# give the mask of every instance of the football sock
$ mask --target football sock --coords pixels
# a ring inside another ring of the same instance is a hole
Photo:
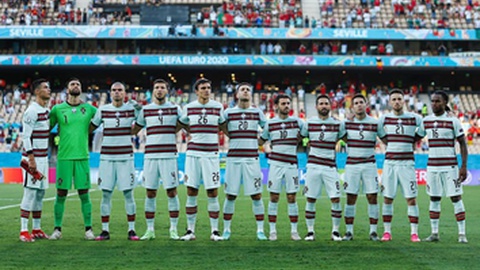
[[[39,230],[41,227],[41,211],[32,211],[32,221],[33,225],[32,229],[37,230]]]
[[[270,228],[270,233],[275,232],[276,232],[276,221],[278,210],[278,203],[272,202],[270,200],[268,207],[269,222]]]
[[[84,222],[85,227],[91,227],[92,225],[92,204],[91,202],[89,193],[88,192],[80,195],[79,196],[81,201],[81,205]],[[62,213],[63,215],[63,210]]]
[[[316,211],[315,207],[315,203],[312,203],[307,201],[305,210],[305,214],[307,229],[308,232],[314,232],[315,217]]]
[[[170,219],[170,229],[172,229],[176,230],[177,228],[179,213],[179,209],[180,207],[178,195],[173,196],[175,197],[168,197],[168,207]]]
[[[21,231],[28,231],[28,224],[30,213],[30,211],[28,211],[21,209]]]
[[[370,220],[370,233],[376,232],[377,230],[377,226],[379,215],[379,208],[378,204],[368,204],[368,212]]]
[[[223,213],[224,225],[224,231],[231,231],[231,222],[235,208],[235,202],[236,201],[232,200],[225,199],[224,204],[223,210],[224,214]]]
[[[462,200],[458,200],[460,201],[453,203],[454,207],[454,212],[456,217],[458,228],[458,233],[461,234],[465,235],[466,234],[465,217],[465,210],[464,205]]]
[[[441,207],[440,201],[430,201],[430,205],[429,207],[430,213],[430,217],[431,227],[432,233],[438,234],[439,226],[439,222]]]
[[[297,232],[298,218],[298,206],[296,202],[294,203],[289,203],[288,206],[288,212],[291,224],[291,232]]]
[[[411,234],[418,234],[418,230],[419,210],[418,205],[414,205],[412,206],[408,206],[408,210],[407,211],[410,223],[411,230]]]
[[[155,212],[156,210],[156,198],[150,198],[146,197],[145,202],[145,214],[147,226],[147,230],[154,231]]]
[[[54,226],[57,227],[62,227],[63,216],[64,212],[66,197],[67,196],[59,196],[57,193],[56,198],[54,205]],[[83,202],[82,204],[82,211],[83,209]]]
[[[197,196],[187,196],[186,206],[187,224],[188,230],[190,230],[193,232],[195,231],[195,227],[197,211]]]
[[[382,215],[383,219],[384,231],[385,232],[391,233],[391,223],[393,216],[393,204],[388,204],[384,203],[382,207]]]
[[[356,205],[348,205],[348,203],[345,207],[345,215],[346,231],[349,232],[353,233],[354,226],[353,226],[356,209]]]
[[[264,212],[265,212],[263,200],[261,199],[259,200],[252,200],[252,205],[253,213],[254,213],[257,225],[257,232],[263,232],[264,230]]]
[[[218,199],[218,197],[214,197],[214,198],[209,197],[208,200],[208,205],[207,207],[209,214],[211,229],[212,233],[214,231],[218,231],[218,220],[219,216],[220,206]]]
[[[111,212],[111,203],[112,191],[104,190],[102,190],[101,210],[102,230],[105,231],[109,231],[109,219]]]
[[[331,207],[332,223],[332,232],[335,231],[339,231],[340,224],[342,211],[340,203],[332,203]]]
[[[127,215],[128,225],[128,231],[133,230],[135,230],[135,223],[136,209],[136,205],[133,194],[133,190],[127,190],[123,191],[125,199],[125,207]]]

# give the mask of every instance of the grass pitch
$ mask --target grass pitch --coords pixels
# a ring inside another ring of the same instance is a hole
[[[241,196],[237,199],[236,210],[233,218],[231,241],[213,242],[209,240],[209,221],[206,207],[207,203],[205,191],[200,191],[196,235],[198,240],[191,242],[172,241],[167,238],[169,225],[166,196],[164,190],[159,190],[156,219],[156,240],[144,242],[131,242],[127,240],[127,223],[122,194],[116,190],[114,194],[110,228],[112,240],[103,242],[83,241],[84,232],[78,196],[74,195],[67,199],[63,230],[63,239],[54,242],[46,240],[23,244],[18,239],[20,225],[19,206],[23,192],[21,185],[0,185],[0,251],[2,255],[0,269],[211,269],[421,269],[457,269],[478,267],[477,255],[480,250],[480,214],[478,205],[479,187],[464,187],[464,202],[466,207],[468,244],[457,244],[457,227],[451,202],[447,199],[442,199],[442,214],[440,224],[440,243],[410,243],[409,238],[409,226],[406,210],[406,203],[399,193],[396,199],[392,227],[393,242],[384,243],[368,241],[368,229],[367,204],[364,196],[359,197],[355,222],[355,240],[351,242],[333,242],[329,240],[331,227],[330,202],[323,196],[317,203],[316,233],[318,238],[313,242],[291,242],[285,195],[281,197],[277,228],[279,240],[275,242],[261,242],[256,240],[256,227],[251,208],[251,198]],[[420,219],[419,234],[422,239],[431,234],[428,216],[428,200],[424,187],[420,187],[419,197]],[[51,233],[53,228],[53,200],[55,189],[51,186],[45,197],[42,226],[47,233]],[[135,190],[137,206],[137,235],[145,232],[144,206],[145,190],[140,187]],[[94,189],[91,194],[93,206],[94,232],[98,235],[101,231],[100,210],[101,192]],[[185,208],[185,186],[179,186],[179,194],[182,207],[178,229],[181,235],[186,225]],[[303,237],[306,233],[304,214],[305,198],[299,194],[298,204],[300,209],[299,232]],[[264,202],[267,209],[268,195],[264,192]],[[220,194],[221,206],[225,197],[222,190]],[[383,232],[382,222],[379,222],[379,235]],[[346,230],[342,219],[341,234]],[[268,222],[265,222],[265,231],[268,236]],[[342,209],[346,201],[342,197]]]

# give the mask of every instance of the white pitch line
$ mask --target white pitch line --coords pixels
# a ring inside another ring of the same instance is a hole
[[[0,207],[0,211],[3,210],[19,207],[22,204],[15,204],[13,205],[8,205]],[[51,201],[55,200],[56,197],[51,197],[43,199],[43,201]],[[77,193],[68,193],[67,196],[68,197],[79,194]],[[92,192],[96,190],[94,190],[89,191]]]

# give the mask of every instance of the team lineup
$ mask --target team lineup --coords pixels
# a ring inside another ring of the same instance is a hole
[[[392,241],[393,202],[399,188],[407,203],[407,215],[410,222],[410,242],[439,242],[440,201],[443,196],[451,198],[458,227],[458,242],[467,243],[465,224],[465,209],[462,199],[462,183],[466,178],[467,148],[460,120],[448,113],[448,94],[439,90],[430,96],[433,114],[422,119],[419,115],[404,111],[404,92],[395,88],[389,92],[389,100],[392,111],[376,119],[367,114],[367,98],[359,93],[352,98],[352,115],[342,122],[331,116],[331,101],[328,95],[319,95],[316,99],[317,116],[309,118],[306,122],[296,117],[289,116],[292,98],[281,93],[274,101],[277,116],[267,120],[263,112],[252,104],[253,88],[249,83],[238,83],[235,94],[237,105],[224,111],[222,104],[210,99],[211,81],[204,78],[198,79],[193,86],[197,99],[182,108],[168,101],[169,83],[161,78],[153,82],[152,103],[142,107],[125,101],[126,89],[122,82],[114,82],[110,89],[111,103],[96,108],[80,99],[82,88],[80,80],[73,78],[67,82],[67,100],[49,110],[50,88],[48,80],[40,79],[32,82],[32,92],[36,98],[27,109],[23,118],[23,158],[28,164],[24,174],[24,192],[20,207],[21,222],[20,241],[32,242],[36,239],[58,240],[62,238],[63,215],[68,191],[73,186],[78,191],[85,229],[85,240],[105,241],[110,239],[109,223],[112,206],[112,195],[115,187],[123,193],[128,224],[127,237],[131,241],[155,239],[155,220],[157,192],[162,182],[167,196],[170,223],[169,238],[175,240],[190,241],[195,239],[199,190],[203,183],[207,196],[207,205],[212,241],[230,240],[235,228],[232,224],[236,198],[240,195],[242,184],[244,195],[251,197],[253,214],[256,221],[256,239],[277,241],[276,223],[281,192],[285,186],[292,240],[315,241],[316,202],[324,189],[330,200],[332,222],[331,241],[350,241],[354,239],[354,223],[358,195],[365,194],[370,225],[368,238],[373,241]],[[431,198],[429,207],[431,235],[421,240],[418,234],[419,210],[416,200],[418,193],[414,163],[414,143],[427,136],[430,150],[427,167],[427,195]],[[42,203],[49,179],[39,180],[36,174],[48,175],[48,142],[50,130],[58,125],[60,140],[56,176],[57,193],[54,205],[54,231],[48,236],[41,228]],[[133,191],[136,185],[131,135],[137,134],[141,129],[146,129],[143,184],[146,190],[145,204],[146,232],[141,236],[137,236],[135,225],[136,207]],[[89,193],[91,186],[88,144],[89,134],[103,124],[103,139],[100,156],[98,186],[102,191],[100,209],[102,226],[101,233],[96,236],[92,228],[92,205]],[[177,229],[181,205],[177,194],[178,176],[176,134],[184,128],[191,136],[187,146],[184,183],[188,191],[185,206],[187,231],[181,237]],[[303,193],[307,200],[305,208],[306,234],[302,239],[298,226],[299,210],[296,196],[299,190],[297,147],[304,137],[309,139],[307,170]],[[218,135],[220,130],[230,139],[226,160],[223,213],[223,233],[219,228],[220,208],[218,190],[221,186]],[[270,197],[267,208],[269,228],[268,235],[264,230],[265,206],[262,199],[263,190],[258,147],[267,143],[270,149],[268,155],[269,169],[267,189]],[[336,145],[339,140],[346,141],[348,154],[343,187],[336,167]],[[381,184],[378,179],[375,155],[377,139],[387,146]],[[383,196],[382,214],[383,222],[383,234],[379,236],[377,224],[381,214],[377,196],[381,192]],[[341,236],[340,228],[342,213],[341,194],[347,194],[343,215],[347,231]],[[459,167],[455,147],[457,140],[462,160]],[[32,233],[28,232],[30,215],[32,216]]]

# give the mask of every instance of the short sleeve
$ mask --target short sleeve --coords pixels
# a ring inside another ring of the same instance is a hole
[[[144,109],[142,108],[139,113],[136,119],[135,123],[137,126],[144,127],[146,125],[144,115]]]
[[[306,122],[303,126],[300,132],[301,136],[304,137],[308,137],[309,134],[308,129],[308,122]]]

